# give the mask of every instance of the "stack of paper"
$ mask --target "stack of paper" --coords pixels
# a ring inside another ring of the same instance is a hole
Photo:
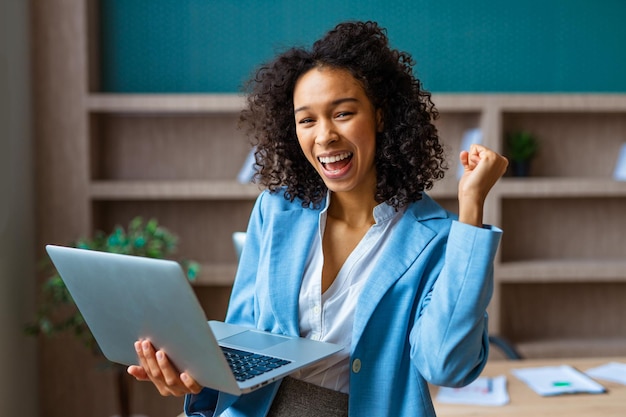
[[[626,385],[626,364],[622,363],[615,362],[611,362],[604,365],[599,366],[588,370],[585,373],[590,376],[597,379],[601,379],[614,382],[620,383]]]
[[[551,366],[531,368],[515,369],[512,370],[513,375],[524,382],[539,395],[546,396],[580,393],[605,393],[605,388],[583,373],[568,365],[563,365],[559,366]]]
[[[461,388],[440,387],[435,400],[441,403],[462,404],[479,405],[500,406],[509,403],[509,397],[506,388],[506,379],[504,375],[492,378],[488,377],[480,377],[470,384]]]

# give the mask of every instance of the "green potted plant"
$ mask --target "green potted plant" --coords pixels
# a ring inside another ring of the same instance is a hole
[[[507,147],[507,156],[509,157],[511,164],[511,172],[513,176],[522,177],[528,176],[530,173],[530,166],[533,159],[536,155],[539,149],[539,143],[537,137],[527,130],[522,130],[511,133],[507,137],[506,143]]]
[[[129,379],[123,366],[108,362],[101,353],[95,340],[62,280],[47,257],[42,263],[49,275],[42,284],[40,301],[35,320],[26,326],[26,333],[34,336],[41,335],[52,337],[57,334],[67,332],[76,336],[93,354],[101,356],[105,363],[113,367],[116,373],[118,398],[120,417],[130,417]],[[70,244],[71,246],[84,249],[155,258],[170,258],[177,250],[178,238],[165,228],[160,226],[155,218],[144,222],[143,217],[136,217],[130,221],[127,229],[117,225],[109,235],[98,230],[91,239],[80,239]],[[181,263],[189,279],[194,281],[199,271],[199,263],[187,260]]]

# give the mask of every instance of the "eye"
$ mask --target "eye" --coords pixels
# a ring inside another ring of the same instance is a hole
[[[353,115],[355,113],[348,111],[341,111],[336,114],[335,118],[340,119],[344,119],[349,117]]]
[[[313,122],[313,119],[309,117],[307,117],[300,119],[298,122],[298,124],[309,124]]]

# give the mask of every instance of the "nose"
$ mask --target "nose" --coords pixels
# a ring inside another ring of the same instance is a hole
[[[318,125],[319,129],[316,136],[316,144],[325,146],[334,142],[338,139],[339,136],[332,121],[328,120],[322,120]]]

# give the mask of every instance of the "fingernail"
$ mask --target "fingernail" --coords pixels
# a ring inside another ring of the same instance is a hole
[[[157,351],[156,354],[157,361],[158,360],[162,360],[164,357],[163,353],[161,351]]]

